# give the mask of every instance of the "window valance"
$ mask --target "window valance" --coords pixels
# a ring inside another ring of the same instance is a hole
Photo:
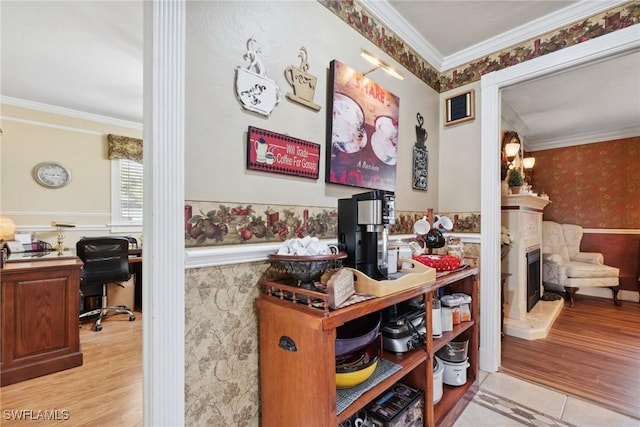
[[[141,139],[118,135],[108,134],[108,156],[109,160],[120,159],[127,159],[142,163],[143,157],[143,140]]]

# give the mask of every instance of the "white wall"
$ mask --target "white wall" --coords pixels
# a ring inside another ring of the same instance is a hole
[[[480,159],[481,147],[480,104],[481,96],[480,81],[440,94],[440,115],[439,122],[440,132],[439,151],[438,155],[440,164],[439,177],[439,211],[444,212],[456,211],[463,212],[479,212],[481,197],[481,163]],[[456,125],[444,126],[444,115],[446,111],[444,107],[445,99],[466,92],[472,88],[475,92],[475,120],[463,122]]]
[[[38,239],[56,244],[56,232],[50,225],[51,221],[75,223],[78,227],[65,232],[65,246],[73,247],[78,237],[110,233],[111,211],[111,162],[107,156],[107,135],[111,133],[141,138],[143,131],[107,123],[12,105],[2,104],[2,130],[0,183],[1,197],[0,212],[14,220],[19,232],[35,232]],[[32,175],[34,166],[42,161],[53,161],[61,163],[71,171],[72,179],[67,186],[57,189],[48,189],[37,184]]]
[[[397,209],[408,210],[437,209],[439,181],[437,152],[438,139],[439,97],[437,93],[387,56],[316,1],[276,2],[187,2],[186,106],[186,145],[185,164],[186,200],[218,201],[326,206],[336,206],[336,199],[368,190],[325,183],[326,90],[329,63],[334,58],[360,72],[370,69],[371,65],[358,55],[364,47],[403,71],[405,79],[400,81],[379,70],[367,76],[400,98],[399,147],[396,193]],[[321,144],[320,177],[316,180],[246,170],[246,133],[249,125]],[[243,58],[248,40],[252,36],[263,45],[262,59],[268,77],[276,81],[284,97],[268,118],[243,110],[234,94],[235,68],[249,65]],[[309,72],[318,78],[314,102],[322,107],[319,113],[290,101],[284,95],[292,90],[282,74],[286,66],[300,66],[299,51],[303,45],[308,53]],[[411,186],[412,148],[416,140],[415,130],[417,113],[423,115],[429,136],[427,146],[430,152],[429,192],[413,190]]]

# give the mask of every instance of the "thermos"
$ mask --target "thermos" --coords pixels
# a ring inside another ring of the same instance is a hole
[[[432,336],[438,338],[442,336],[442,329],[441,306],[441,301],[437,298],[433,298],[432,303]]]

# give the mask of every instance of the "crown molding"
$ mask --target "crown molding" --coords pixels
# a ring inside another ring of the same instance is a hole
[[[527,134],[530,130],[511,106],[503,99],[501,107],[502,118],[512,129],[518,132],[521,136]],[[522,141],[524,145],[526,149],[526,142]]]
[[[416,51],[424,60],[433,66],[436,70],[440,71],[443,63],[443,55],[435,48],[421,35],[385,0],[359,0],[359,3],[373,14],[376,18]]]
[[[0,102],[3,104],[40,111],[53,114],[57,114],[75,118],[97,122],[137,130],[142,130],[143,126],[141,123],[133,122],[81,111],[71,109],[22,99],[4,96],[0,96]]]
[[[418,32],[385,0],[359,0],[359,3],[375,16],[378,20],[416,51],[424,60],[430,64],[439,72],[452,69],[520,43],[539,37],[549,32],[629,2],[629,0],[618,0],[596,1],[584,0],[560,10],[488,39],[453,54],[445,57]]]
[[[542,17],[486,40],[480,42],[470,47],[448,56],[442,62],[439,72],[451,69],[494,53],[512,46],[541,36],[551,31],[597,14],[629,2],[628,0],[594,1],[583,0],[551,14]]]
[[[640,128],[635,126],[625,128],[612,130],[608,131],[600,131],[570,136],[566,138],[557,139],[535,140],[537,141],[526,149],[529,151],[536,151],[566,147],[570,146],[588,144],[640,136]]]

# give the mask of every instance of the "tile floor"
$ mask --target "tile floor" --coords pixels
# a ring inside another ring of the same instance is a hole
[[[640,419],[632,418],[566,394],[521,380],[513,376],[501,373],[489,374],[482,372],[480,378],[480,390],[455,423],[453,427],[507,427],[511,426],[554,427],[640,427]]]

